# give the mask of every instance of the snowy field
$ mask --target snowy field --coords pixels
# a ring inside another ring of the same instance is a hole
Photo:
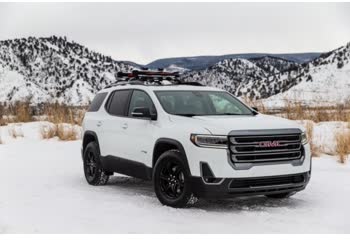
[[[47,140],[39,140],[37,124],[28,124],[23,131],[23,136],[13,140],[6,136],[5,126],[1,128],[5,144],[0,144],[0,162],[1,166],[0,183],[1,196],[0,201],[0,233],[350,233],[350,222],[348,218],[350,211],[350,163],[343,165],[338,163],[335,157],[324,155],[313,160],[313,170],[311,182],[305,190],[288,199],[282,200],[269,199],[262,197],[239,198],[228,200],[201,201],[190,209],[174,209],[163,206],[157,200],[150,182],[115,175],[107,186],[94,187],[87,184],[84,178],[80,153],[81,141],[61,142],[55,139]]]

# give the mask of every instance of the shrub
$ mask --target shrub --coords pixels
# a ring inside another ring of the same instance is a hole
[[[20,102],[16,103],[14,109],[17,123],[18,122],[29,122],[33,120],[32,111],[31,107],[29,102]]]
[[[57,124],[56,126],[57,131],[57,135],[60,140],[65,141],[71,141],[76,140],[78,139],[77,132],[74,127],[75,126],[63,124]]]
[[[312,156],[316,157],[320,155],[320,151],[318,147],[317,148],[313,141],[314,124],[312,122],[308,121],[306,124],[306,132],[310,146],[311,151],[312,155]]]
[[[42,139],[50,139],[56,136],[57,136],[57,126],[55,125],[42,125],[40,128],[40,132]]]
[[[55,124],[66,123],[74,125],[80,125],[82,124],[82,120],[84,116],[86,107],[74,107],[63,104],[55,103],[53,104],[45,104],[43,108],[43,114],[47,116],[47,120]]]
[[[336,153],[337,153],[339,157],[339,161],[342,163],[345,163],[347,155],[350,154],[350,131],[341,131],[336,134]]]

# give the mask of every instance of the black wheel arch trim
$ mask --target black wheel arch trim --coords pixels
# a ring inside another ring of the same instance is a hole
[[[85,149],[88,144],[88,142],[86,142],[87,137],[91,136],[92,137],[93,137],[95,142],[97,143],[98,147],[100,147],[99,144],[98,138],[96,133],[93,131],[87,130],[89,131],[85,131],[84,134],[82,144],[82,149],[81,147],[82,153],[82,157],[83,157]]]
[[[156,159],[156,153],[157,145],[163,143],[175,146],[178,151],[183,155],[183,159],[185,166],[187,169],[191,177],[191,171],[188,162],[187,156],[184,148],[182,144],[177,140],[169,138],[159,138],[155,143],[153,151],[152,160],[152,166],[154,167],[158,159]]]

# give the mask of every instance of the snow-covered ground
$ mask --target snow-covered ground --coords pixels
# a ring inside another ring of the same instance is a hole
[[[9,136],[4,137],[4,144],[0,144],[0,164],[1,168],[0,181],[0,233],[350,233],[349,215],[350,211],[350,164],[339,164],[335,157],[324,155],[313,160],[313,170],[311,182],[305,190],[286,200],[275,200],[262,197],[239,198],[228,200],[201,201],[190,209],[175,209],[163,206],[156,199],[151,182],[115,175],[107,186],[95,187],[88,185],[84,179],[80,154],[81,141],[63,142],[56,139],[42,140],[37,132],[38,123],[30,123],[20,127],[24,136],[11,140]],[[7,127],[1,127],[2,135],[7,135]]]

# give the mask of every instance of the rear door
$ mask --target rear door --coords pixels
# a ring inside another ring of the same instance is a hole
[[[125,140],[126,136],[126,130],[128,127],[127,123],[128,107],[132,90],[127,89],[123,90],[117,90],[112,93],[111,94],[105,106],[107,113],[103,120],[101,124],[102,131],[102,135],[101,139],[99,139],[101,147],[101,155],[104,156],[108,156],[108,155],[122,158],[126,158]]]

